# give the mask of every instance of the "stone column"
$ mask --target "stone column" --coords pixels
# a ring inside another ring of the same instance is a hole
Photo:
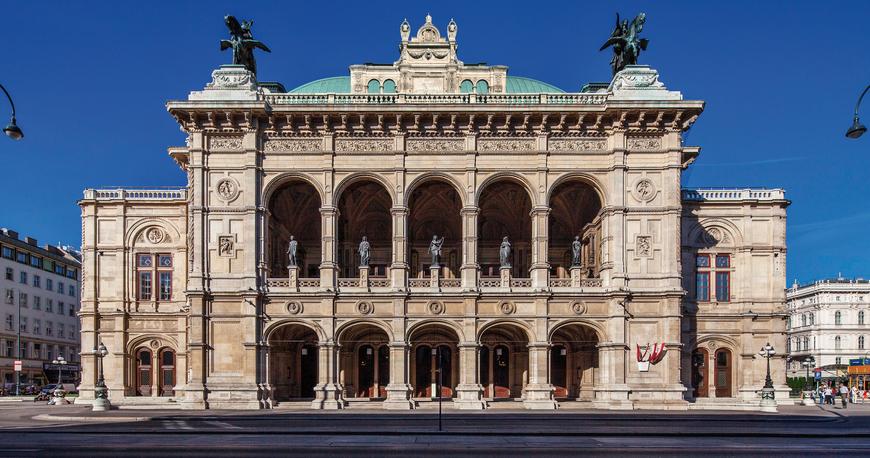
[[[482,399],[482,387],[479,382],[478,377],[478,355],[479,345],[475,342],[464,342],[459,344],[459,383],[456,387],[456,396],[453,401],[455,407],[464,410],[481,410],[486,408],[486,404]]]
[[[335,237],[337,218],[336,219],[337,209],[333,206],[324,205],[320,210],[322,219],[321,223],[322,233],[321,243],[322,259],[320,266],[320,288],[330,290],[336,290],[336,278],[338,274],[338,267],[335,261],[336,247],[335,248],[336,237]]]
[[[467,206],[460,210],[462,221],[463,232],[462,251],[463,256],[461,268],[462,289],[465,291],[472,291],[477,289],[477,285],[479,266],[477,255],[478,234],[477,236],[478,226],[479,207],[474,206]]]
[[[393,222],[392,255],[392,263],[390,267],[390,275],[392,288],[406,291],[409,266],[407,261],[408,251],[407,228],[408,208],[396,206],[391,209]]]
[[[410,400],[411,396],[412,388],[408,382],[408,363],[409,346],[407,342],[400,341],[390,343],[390,378],[389,383],[386,388],[387,394],[387,398],[383,404],[384,409],[389,410],[406,410],[414,408],[414,403]]]
[[[318,383],[314,388],[315,398],[312,402],[312,408],[317,409],[334,410],[341,409],[345,406],[341,387],[337,380],[339,348],[333,341],[318,344]]]
[[[554,391],[553,387],[549,380],[549,376],[548,351],[551,345],[546,342],[533,342],[528,345],[529,350],[528,354],[529,378],[529,382],[526,386],[523,393],[523,404],[526,409],[533,409],[537,410],[550,409],[557,409],[557,404],[553,397]]]
[[[206,314],[205,300],[203,296],[189,296],[190,309],[189,314],[189,328],[190,340],[187,346],[189,378],[181,404],[183,409],[203,409],[207,407],[205,386],[207,374],[207,336],[208,318]]]
[[[549,270],[548,255],[548,219],[550,211],[549,207],[541,206],[536,206],[531,210],[532,228],[532,262],[530,270],[532,285],[535,290],[544,290],[548,289]]]

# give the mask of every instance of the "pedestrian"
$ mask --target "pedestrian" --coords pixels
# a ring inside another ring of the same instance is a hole
[[[868,395],[868,390],[864,389],[866,390],[863,390],[862,403],[863,404],[867,401]]]
[[[855,385],[853,385],[850,390],[850,394],[849,399],[850,403],[854,404],[857,401],[858,391]]]
[[[830,386],[829,385],[825,385],[823,392],[824,404],[833,404],[832,391]]]
[[[847,402],[849,393],[849,389],[846,385],[841,383],[840,385],[839,392],[841,398],[842,406],[843,409],[847,408]]]

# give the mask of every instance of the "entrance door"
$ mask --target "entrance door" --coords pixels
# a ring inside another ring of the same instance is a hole
[[[708,367],[708,362],[709,358],[707,350],[703,348],[697,348],[693,354],[692,359],[692,383],[694,387],[694,395],[696,398],[709,396]]]
[[[301,350],[300,365],[300,397],[307,398],[314,398],[314,388],[317,384],[318,372],[318,350],[316,346],[312,345],[304,345]]]
[[[356,397],[374,397],[374,355],[373,347],[369,345],[364,345],[359,347],[358,352],[358,385]]]
[[[432,377],[432,352],[430,347],[426,346],[419,346],[416,351],[415,356],[415,397],[432,397],[431,385],[433,380]]]
[[[559,398],[564,398],[568,397],[567,370],[566,358],[567,354],[566,348],[561,345],[556,345],[552,347],[550,355],[551,365],[551,383],[554,387],[554,397]]]
[[[170,349],[162,349],[159,354],[159,378],[159,396],[174,396],[174,386],[176,382],[175,377],[175,353]]]
[[[437,357],[440,358],[440,365],[442,373],[441,380],[441,391],[440,396],[449,398],[453,396],[452,369],[452,351],[450,347],[446,345],[440,345],[437,349]]]
[[[152,380],[152,353],[146,349],[142,349],[137,354],[136,387],[136,394],[140,396],[151,396]]]
[[[508,347],[504,345],[497,345],[494,350],[493,372],[494,384],[494,398],[507,398],[511,397],[510,382],[510,357]]]
[[[377,397],[386,398],[386,388],[389,383],[390,377],[390,361],[389,357],[390,355],[389,348],[387,345],[383,345],[378,348],[378,378],[377,382],[378,392]]]
[[[732,355],[730,351],[726,349],[718,349],[715,354],[715,389],[716,397],[732,397],[731,380]]]
[[[483,397],[487,398],[491,397],[490,380],[490,352],[489,348],[485,346],[481,346],[480,350],[479,381],[483,388]]]

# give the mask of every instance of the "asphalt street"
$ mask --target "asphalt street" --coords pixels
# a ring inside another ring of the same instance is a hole
[[[781,408],[778,414],[747,412],[628,412],[564,410],[555,412],[499,411],[444,413],[442,432],[437,431],[437,414],[427,409],[397,414],[363,410],[335,412],[309,411],[153,411],[117,410],[104,414],[93,413],[83,406],[50,406],[0,402],[0,457],[11,456],[452,456],[575,456],[581,454],[651,456],[737,456],[870,455],[870,406],[853,406],[848,409],[794,406]]]

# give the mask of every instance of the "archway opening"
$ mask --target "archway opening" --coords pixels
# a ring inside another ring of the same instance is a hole
[[[459,357],[458,348],[459,338],[455,331],[447,326],[439,323],[432,323],[423,325],[415,329],[409,337],[411,348],[410,374],[414,398],[427,398],[438,397],[437,385],[441,386],[440,397],[453,398],[459,378]]]
[[[480,337],[479,380],[483,388],[483,398],[502,399],[518,398],[522,396],[522,391],[528,383],[528,339],[526,333],[516,325],[506,324],[499,324],[485,330]]]
[[[429,248],[434,236],[444,241],[441,247],[440,270],[442,278],[459,278],[459,271],[462,260],[462,224],[460,212],[462,207],[461,199],[457,191],[450,184],[440,181],[430,181],[416,186],[409,198],[408,238],[410,274],[412,278],[424,278],[429,275],[432,259]]]
[[[732,352],[726,348],[718,348],[714,354],[714,384],[716,397],[732,397],[732,377],[733,361]]]
[[[553,333],[550,351],[550,381],[554,388],[554,397],[561,399],[572,399],[580,401],[590,401],[594,399],[594,389],[598,384],[599,370],[598,345],[599,341],[597,333],[591,327],[577,323],[572,323],[560,327]]]
[[[310,399],[314,397],[314,388],[317,384],[318,378],[318,338],[315,332],[307,326],[290,323],[282,326],[274,331],[269,337],[269,379],[272,386],[272,396],[275,401],[287,401],[293,399]]]
[[[352,326],[341,334],[338,341],[341,348],[339,366],[339,382],[345,390],[345,397],[352,398],[386,398],[386,388],[389,383],[390,373],[389,337],[383,329],[372,324],[360,323]]]
[[[296,264],[299,268],[299,278],[319,278],[319,267],[322,259],[320,197],[316,189],[309,183],[297,179],[284,184],[273,193],[268,205],[270,215],[268,219],[269,242],[268,246],[270,277],[287,277],[288,249],[291,236],[297,241],[297,255]]]
[[[692,355],[692,377],[693,393],[695,398],[704,397],[709,397],[709,377],[708,373],[709,363],[709,353],[705,348],[697,347]]]
[[[392,202],[389,194],[380,183],[372,181],[358,181],[342,191],[338,204],[337,261],[340,267],[340,277],[352,278],[358,275],[362,260],[359,251],[361,240],[365,237],[370,247],[368,264],[370,268],[370,277],[388,277],[388,268],[392,261],[392,223],[391,210]]]
[[[170,348],[163,348],[158,352],[159,377],[158,396],[174,396],[174,387],[176,383],[176,353]]]
[[[595,189],[587,183],[577,180],[570,180],[561,184],[553,191],[550,200],[548,261],[551,267],[551,275],[557,278],[569,278],[571,267],[581,268],[581,278],[598,278],[600,273],[601,253],[601,215],[602,203]],[[579,246],[575,247],[575,241],[579,242]]]
[[[524,187],[510,180],[500,180],[485,187],[478,201],[479,208],[478,257],[482,277],[499,277],[501,265],[500,250],[506,236],[511,246],[507,262],[511,269],[511,276],[517,278],[528,278],[531,264],[532,239],[531,200],[527,191]]]

